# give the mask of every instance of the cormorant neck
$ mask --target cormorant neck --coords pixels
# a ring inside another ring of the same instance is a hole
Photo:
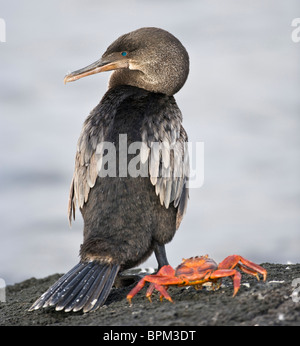
[[[178,81],[177,82],[176,77],[170,79],[166,78],[155,78],[155,77],[138,70],[120,69],[113,72],[110,77],[108,87],[110,89],[115,87],[119,85],[128,85],[133,86],[152,92],[165,94],[171,96],[180,90],[185,81],[186,80]]]
[[[144,89],[153,92],[158,92],[157,90],[144,80],[144,73],[140,71],[136,70],[122,69],[118,69],[120,70],[115,70],[111,75],[109,81],[108,88],[111,89],[117,86],[122,85],[128,85]]]

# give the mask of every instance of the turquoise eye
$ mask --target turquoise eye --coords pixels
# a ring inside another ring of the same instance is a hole
[[[126,56],[127,54],[128,53],[124,51],[120,54],[123,56]]]

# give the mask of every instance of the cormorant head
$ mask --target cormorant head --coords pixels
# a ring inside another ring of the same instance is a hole
[[[114,70],[109,81],[109,88],[119,85],[130,85],[142,88],[150,91],[172,95],[179,91],[186,81],[189,71],[189,58],[186,50],[177,38],[168,32],[158,28],[149,27],[136,30],[121,36],[108,47],[106,51],[99,60],[86,67],[68,74],[65,78],[64,82],[70,82],[89,75],[101,72]]]

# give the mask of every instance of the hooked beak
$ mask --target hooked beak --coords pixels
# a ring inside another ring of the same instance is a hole
[[[66,82],[71,82],[86,76],[106,71],[114,70],[122,68],[128,68],[128,61],[126,60],[111,61],[101,58],[95,62],[83,68],[70,73],[64,77],[64,84],[68,83]]]

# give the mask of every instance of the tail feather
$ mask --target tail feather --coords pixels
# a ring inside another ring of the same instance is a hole
[[[110,267],[97,267],[98,271],[93,275],[83,287],[76,297],[76,299],[73,299],[69,304],[64,307],[65,311],[68,312],[73,310],[75,312],[84,309],[84,312],[90,311],[87,307],[91,300],[97,299],[97,291],[101,291],[103,289],[104,283],[108,276],[110,271]]]
[[[42,295],[39,299],[36,300],[34,304],[30,307],[29,311],[37,310],[38,309],[42,307],[48,300],[51,296],[55,294],[56,291],[60,286],[63,282],[68,282],[68,281],[72,275],[79,271],[84,265],[83,263],[78,263],[78,264],[65,274],[57,281],[44,293]]]
[[[94,262],[90,262],[78,270],[77,269],[74,273],[72,268],[70,272],[73,272],[68,279],[64,280],[57,288],[53,294],[50,297],[44,304],[43,307],[52,306],[57,306],[58,303],[62,300],[66,298],[74,292],[77,288],[77,286],[80,286],[85,278],[89,276],[89,274],[92,269]]]
[[[90,300],[90,304],[86,306],[87,307],[83,310],[88,309],[85,311],[94,311],[98,309],[99,307],[103,305],[107,298],[110,292],[112,286],[114,282],[119,270],[119,266],[113,266],[109,275],[107,279],[104,283],[104,286],[102,290],[98,290],[96,294],[97,294],[97,300]]]
[[[59,299],[54,305],[56,305],[56,311],[62,310],[66,310],[68,306],[70,312],[78,301],[83,302],[88,290],[95,279],[95,276],[97,276],[101,270],[105,270],[105,266],[103,268],[95,263],[91,262],[86,267],[87,270],[77,275],[63,290],[64,292],[58,297]],[[70,309],[70,304],[74,306]],[[51,303],[48,305],[53,305]]]
[[[53,285],[30,307],[29,311],[37,310],[42,307],[55,306],[57,310],[63,310],[66,312],[83,310],[83,312],[94,311],[104,304],[110,292],[110,291],[120,267],[117,265],[105,263],[101,263],[97,261],[93,261],[91,262],[81,262],[64,275]]]

